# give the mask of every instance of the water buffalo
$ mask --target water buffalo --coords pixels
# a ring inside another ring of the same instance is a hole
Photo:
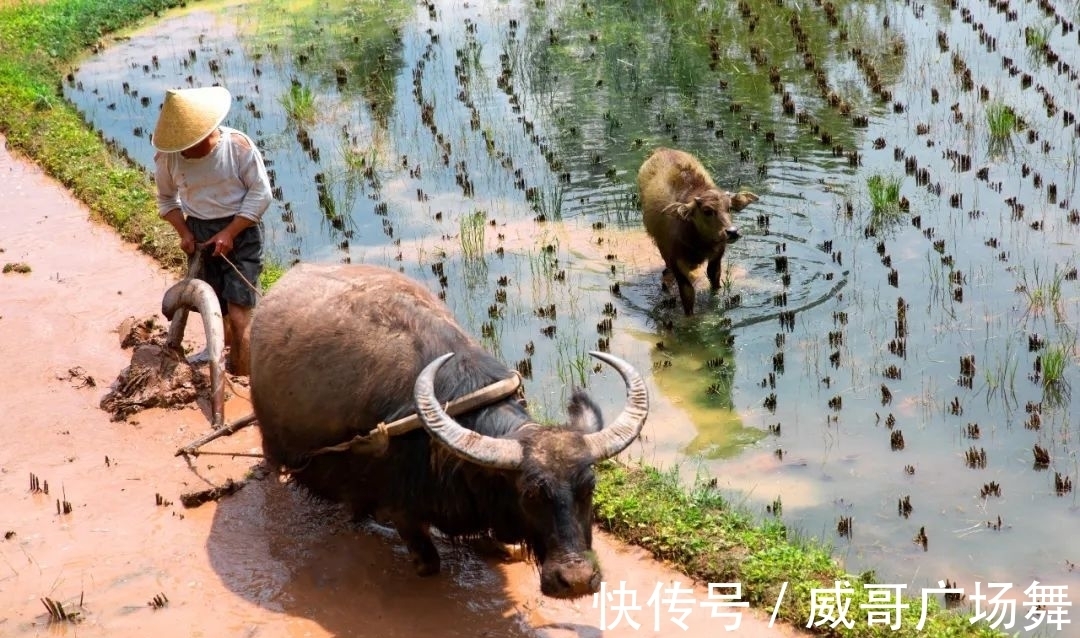
[[[504,543],[521,543],[540,566],[542,593],[554,597],[576,597],[598,591],[601,575],[591,551],[593,464],[625,449],[641,431],[648,413],[648,394],[641,376],[627,363],[610,355],[591,353],[617,370],[628,386],[626,406],[615,421],[605,426],[599,408],[583,391],[575,390],[568,405],[569,424],[543,427],[532,420],[519,398],[511,397],[458,417],[456,422],[439,405],[509,376],[513,373],[458,325],[448,308],[422,284],[395,271],[368,265],[298,265],[289,270],[260,302],[252,322],[250,391],[266,455],[271,463],[299,469],[291,472],[294,480],[323,498],[347,504],[355,515],[391,521],[407,547],[418,575],[432,575],[440,570],[440,558],[428,532],[431,526],[454,538],[489,537]],[[389,448],[381,455],[342,452],[306,457],[311,450],[340,443],[413,412],[419,412],[424,427],[390,439]]]
[[[667,267],[677,282],[684,313],[688,316],[693,315],[695,299],[690,273],[707,260],[707,274],[712,290],[719,289],[721,261],[728,243],[736,241],[740,235],[733,223],[731,214],[758,200],[758,196],[748,190],[735,194],[718,188],[711,177],[697,158],[686,152],[662,147],[654,150],[638,170],[638,184],[645,228],[655,243]]]

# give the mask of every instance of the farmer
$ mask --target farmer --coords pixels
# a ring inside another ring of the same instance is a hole
[[[221,125],[231,106],[232,96],[223,86],[168,91],[151,141],[157,151],[154,155],[158,213],[173,226],[179,235],[181,247],[191,260],[197,248],[213,252],[206,256],[199,278],[208,282],[217,294],[224,316],[225,339],[229,354],[227,368],[233,374],[249,376],[250,323],[257,296],[256,288],[262,269],[262,218],[272,199],[270,182],[260,152],[250,138],[240,131]],[[204,351],[195,360],[206,356]]]

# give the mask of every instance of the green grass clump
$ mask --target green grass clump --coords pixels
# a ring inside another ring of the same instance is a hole
[[[873,574],[853,575],[845,573],[831,558],[824,545],[792,540],[784,524],[772,518],[757,524],[748,513],[737,510],[727,503],[716,488],[700,481],[688,490],[681,485],[676,470],[664,472],[645,466],[624,466],[609,461],[599,465],[594,504],[597,523],[623,540],[641,546],[705,583],[742,583],[742,599],[754,607],[773,608],[784,583],[788,583],[778,617],[805,628],[811,612],[812,589],[834,590],[839,579],[842,588],[853,590],[846,616],[853,626],[822,624],[812,629],[819,635],[861,638],[905,638],[919,636],[961,636],[996,637],[1008,635],[989,628],[985,623],[970,624],[970,613],[955,613],[942,609],[935,599],[929,600],[924,627],[916,629],[921,613],[921,592],[908,585],[903,601],[910,606],[902,611],[900,628],[894,631],[888,625],[867,623],[867,612],[859,606],[870,603],[869,592],[863,585],[875,583]]]
[[[1051,345],[1039,356],[1038,361],[1043,388],[1043,403],[1053,408],[1060,408],[1068,405],[1071,393],[1070,385],[1065,378],[1065,373],[1069,364],[1072,348],[1066,344]]]
[[[1040,269],[1037,264],[1033,270],[1033,281],[1029,281],[1026,269],[1019,267],[1020,282],[1015,289],[1024,294],[1028,305],[1027,311],[1035,315],[1042,315],[1048,308],[1053,312],[1055,319],[1058,323],[1064,322],[1066,318],[1063,300],[1062,286],[1064,279],[1064,273],[1055,266],[1053,273],[1047,281],[1040,273]]]
[[[1042,378],[1044,386],[1050,386],[1061,383],[1068,363],[1068,351],[1066,347],[1062,345],[1048,346],[1045,352],[1040,355],[1041,359]]]
[[[271,287],[275,283],[283,276],[288,269],[288,266],[281,262],[273,259],[264,259],[263,269],[260,275],[259,282],[259,288],[264,295]]]
[[[1005,103],[998,101],[994,101],[988,105],[986,115],[991,145],[995,147],[1001,147],[1011,142],[1012,134],[1019,129],[1020,121],[1015,111]]]
[[[900,188],[901,181],[899,177],[874,174],[867,179],[867,183],[872,212],[875,216],[899,212]]]
[[[1024,30],[1025,42],[1026,46],[1040,53],[1047,44],[1052,29],[1047,25],[1043,25],[1038,27],[1026,26]]]
[[[460,221],[460,240],[465,259],[470,260],[483,259],[485,228],[487,216],[484,210],[478,210],[463,216]]]
[[[175,233],[157,214],[154,185],[145,171],[110,150],[59,92],[60,82],[78,55],[109,33],[179,4],[176,0],[57,0],[48,2],[0,3],[0,126],[11,148],[29,157],[76,195],[96,216],[117,229],[122,237],[139,245],[141,249],[171,269],[181,273],[187,264]]]
[[[281,105],[290,119],[300,124],[314,124],[316,117],[314,95],[309,87],[304,86],[294,79],[290,85],[289,91],[280,98]]]

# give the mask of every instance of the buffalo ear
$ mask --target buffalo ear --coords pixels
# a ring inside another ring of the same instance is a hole
[[[582,435],[600,432],[603,428],[604,424],[601,411],[583,389],[574,389],[567,408],[570,428],[579,431]]]
[[[749,191],[741,191],[731,197],[732,207],[733,211],[739,211],[741,210],[750,204],[759,200],[759,197],[755,194]]]

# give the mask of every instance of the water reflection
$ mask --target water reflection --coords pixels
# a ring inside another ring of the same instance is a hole
[[[836,542],[851,570],[877,566],[880,574],[915,583],[939,578],[1071,580],[1066,530],[1076,523],[1076,493],[1055,491],[1054,475],[1078,479],[1071,395],[1049,402],[1034,362],[1051,348],[1075,353],[1075,262],[1076,134],[1064,114],[1080,111],[1073,70],[1031,55],[1015,29],[1042,19],[1036,5],[1017,7],[1015,19],[974,3],[898,6],[870,2],[710,4],[671,0],[663,2],[485,2],[439,7],[337,3],[240,5],[182,14],[88,58],[65,91],[94,125],[149,167],[146,135],[165,87],[222,81],[239,97],[231,123],[252,130],[265,147],[281,193],[269,223],[273,244],[283,259],[358,260],[397,266],[440,291],[467,328],[507,363],[531,365],[530,402],[539,415],[559,413],[570,384],[587,382],[609,412],[622,401],[620,381],[590,369],[585,351],[606,346],[647,372],[656,404],[638,454],[659,464],[682,461],[745,493],[761,509],[781,495],[784,519],[807,534],[834,540],[839,516],[855,518],[855,535]],[[695,152],[725,188],[747,187],[762,196],[739,220],[745,237],[727,252],[731,286],[715,294],[698,286],[699,317],[687,321],[670,308],[674,293],[661,289],[661,261],[641,229],[634,183],[637,167],[653,146],[664,144]],[[1028,120],[1007,159],[991,155],[985,111],[994,100],[1008,102]],[[871,213],[867,179],[874,174],[897,177],[908,208],[886,222]],[[319,117],[305,129],[316,160],[280,104],[294,79],[314,91]],[[462,220],[483,210],[483,261],[463,258]],[[1053,32],[1049,44],[1058,54],[1078,54],[1075,39]],[[1038,295],[1056,298],[1063,318],[1032,309]],[[1052,455],[1050,471],[1031,470],[1035,443]],[[986,450],[986,468],[966,468],[963,455],[971,448]],[[896,501],[908,495],[915,510],[908,519],[895,513]],[[921,526],[931,538],[926,551],[910,542]],[[1070,355],[1062,376],[1075,385],[1077,366]],[[1002,485],[1002,498],[981,494],[990,480]],[[960,360],[973,355],[975,374],[962,374]]]
[[[229,590],[258,606],[315,622],[332,636],[409,636],[422,635],[523,637],[533,635],[505,595],[507,584],[495,568],[464,547],[440,543],[445,578],[417,578],[394,531],[371,523],[357,530],[339,508],[315,502],[301,490],[267,479],[253,482],[218,506],[206,545],[211,567]],[[362,592],[366,609],[358,616],[352,600]],[[415,613],[420,600],[425,613]]]

